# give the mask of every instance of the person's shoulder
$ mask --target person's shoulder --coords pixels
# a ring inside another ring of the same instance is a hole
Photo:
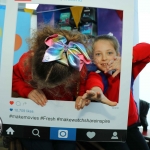
[[[90,72],[89,71],[89,76],[95,76],[100,77],[100,73],[98,71],[92,72],[94,71]]]
[[[141,100],[140,98],[140,105],[147,105],[149,108],[150,103],[144,100]]]
[[[145,48],[143,47],[145,47],[149,46],[150,48],[150,43],[142,42],[137,44],[133,47]]]
[[[20,69],[21,68],[25,68],[23,69],[27,68],[30,68],[31,66],[32,60],[32,56],[33,58],[34,52],[31,50],[30,50],[26,52],[20,57],[18,64]]]
[[[35,53],[31,50],[30,50],[26,52],[20,57],[19,62],[19,63],[23,63],[28,62],[30,61],[34,54]]]
[[[30,50],[26,52],[21,56],[20,60],[21,58],[21,60],[24,59],[31,58],[34,54],[35,53],[31,50]]]

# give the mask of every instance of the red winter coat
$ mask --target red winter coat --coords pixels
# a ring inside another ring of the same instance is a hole
[[[22,97],[27,98],[29,93],[33,90],[34,90],[34,87],[32,85],[31,66],[31,59],[34,54],[33,51],[29,51],[25,53],[21,56],[21,57],[19,61],[15,66],[14,64],[13,71],[12,89],[12,91],[17,93]],[[75,96],[77,96],[77,88],[75,87],[71,94],[66,93],[65,88],[64,90],[63,84],[62,86],[58,86],[54,88],[50,89],[50,93],[48,90],[44,89],[43,90],[43,91],[46,96],[48,100],[63,100],[72,101]],[[81,75],[82,77],[80,83],[80,90],[79,95],[83,95],[84,91],[85,93],[84,87],[85,89],[84,85],[85,81],[83,80],[83,76],[87,75],[86,74],[86,70],[85,66],[84,66],[81,71]],[[51,94],[53,93],[58,93],[56,94]]]

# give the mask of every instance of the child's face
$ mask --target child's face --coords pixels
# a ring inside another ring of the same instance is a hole
[[[95,43],[93,47],[93,57],[95,65],[102,71],[105,71],[108,64],[111,60],[115,60],[114,59],[117,55],[116,50],[114,48],[113,43],[112,45],[111,41],[105,40],[99,40],[96,42]]]

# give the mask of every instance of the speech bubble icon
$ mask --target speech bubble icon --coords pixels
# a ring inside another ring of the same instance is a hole
[[[86,134],[88,138],[93,139],[91,138],[95,137],[96,133],[95,132],[91,132],[89,130]]]
[[[13,111],[13,108],[10,108],[10,111]]]
[[[14,101],[12,101],[8,102],[12,105],[14,104]]]
[[[16,104],[17,106],[21,106],[21,102],[19,101],[17,101]]]

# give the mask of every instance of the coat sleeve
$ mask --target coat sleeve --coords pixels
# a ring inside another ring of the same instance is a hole
[[[98,74],[94,72],[90,72],[87,79],[86,84],[86,88],[84,89],[89,90],[93,88],[93,87],[97,87],[101,88],[102,91],[104,91],[104,87],[101,76]]]
[[[146,65],[146,64],[150,62],[150,44],[146,43],[140,43],[136,45],[133,47],[133,58],[132,63],[133,67],[132,65],[132,70],[133,78],[135,79],[137,76],[142,70]]]
[[[30,63],[26,63],[29,62],[29,59],[28,59],[31,54],[32,53],[28,52],[24,54],[23,54],[20,59],[18,63],[17,64],[13,66],[13,70],[12,85],[12,91],[17,93],[22,97],[27,98],[29,93],[33,90],[32,86],[29,83],[29,82],[31,79],[31,68]]]

